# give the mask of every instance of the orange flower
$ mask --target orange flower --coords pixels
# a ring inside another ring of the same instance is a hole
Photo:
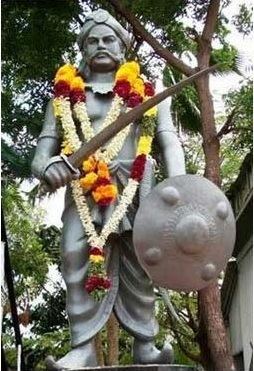
[[[98,169],[97,173],[100,178],[104,178],[109,179],[110,177],[110,176],[107,164],[105,162],[101,161],[100,161],[98,163]]]
[[[97,180],[98,179],[98,175],[96,173],[92,172],[91,172],[86,175],[86,176],[81,178],[80,181],[80,183],[81,187],[87,190],[90,190],[93,186]]]
[[[101,199],[106,198],[115,198],[117,194],[117,188],[115,185],[111,184],[109,185],[101,186],[97,187],[95,191],[92,192],[93,197],[95,201],[95,202],[99,202]]]
[[[95,171],[97,164],[97,162],[93,156],[90,156],[88,159],[83,162],[83,169],[86,173],[88,172]]]

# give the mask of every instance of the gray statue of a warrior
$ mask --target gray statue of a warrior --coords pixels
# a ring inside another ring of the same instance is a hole
[[[154,338],[158,331],[158,325],[154,316],[154,295],[152,283],[138,262],[133,248],[132,229],[135,215],[138,205],[154,184],[154,161],[150,154],[152,137],[156,136],[161,148],[168,177],[185,174],[184,155],[171,119],[170,110],[170,101],[166,100],[158,105],[157,109],[146,113],[140,123],[132,123],[85,161],[79,171],[68,162],[68,154],[75,152],[83,144],[116,119],[120,113],[131,109],[153,94],[153,88],[141,73],[137,62],[125,62],[124,56],[129,44],[129,37],[127,32],[107,11],[99,10],[92,13],[86,18],[78,39],[78,44],[82,54],[82,60],[78,70],[70,65],[66,65],[57,72],[55,80],[55,95],[48,105],[42,131],[39,137],[35,155],[32,165],[33,173],[41,180],[46,181],[52,192],[60,187],[67,185],[64,211],[62,216],[63,226],[61,245],[62,273],[67,289],[67,311],[70,325],[72,350],[60,360],[52,361],[57,369],[90,366],[97,366],[95,349],[93,339],[105,324],[113,309],[119,322],[134,338],[133,349],[133,362],[139,364],[170,363],[171,351],[166,345],[160,352],[154,345]]]

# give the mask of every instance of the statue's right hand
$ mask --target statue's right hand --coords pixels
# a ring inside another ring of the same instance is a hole
[[[53,192],[57,189],[65,185],[72,180],[76,179],[80,176],[79,175],[78,173],[74,173],[67,165],[63,159],[59,156],[57,156],[52,158],[46,166],[42,177],[42,180],[44,180],[50,188],[50,191]]]

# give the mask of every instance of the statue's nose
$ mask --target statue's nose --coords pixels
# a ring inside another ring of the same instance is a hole
[[[98,43],[98,47],[96,48],[101,49],[105,49],[105,45],[103,40],[101,38]]]

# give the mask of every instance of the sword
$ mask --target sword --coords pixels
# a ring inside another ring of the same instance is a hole
[[[189,77],[185,78],[176,84],[172,86],[167,88],[131,110],[125,113],[120,114],[118,118],[114,122],[94,136],[89,142],[84,144],[74,153],[68,157],[68,161],[72,168],[79,168],[86,159],[102,146],[115,136],[119,132],[123,129],[128,125],[137,120],[141,118],[146,111],[157,105],[168,97],[178,93],[186,86],[200,77],[205,75],[215,70],[218,66],[218,64],[215,64],[196,73]],[[48,187],[46,182],[42,181],[40,185],[40,194],[42,195],[48,192]]]

